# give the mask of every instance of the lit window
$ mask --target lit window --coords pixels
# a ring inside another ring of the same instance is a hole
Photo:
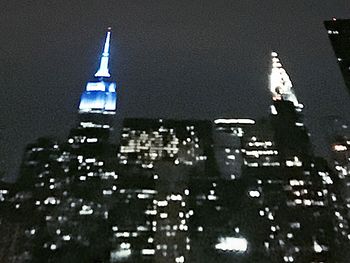
[[[256,190],[252,190],[248,192],[249,196],[252,197],[260,197],[260,192]]]
[[[233,251],[244,252],[246,251],[248,247],[248,243],[246,239],[244,238],[226,237],[222,237],[220,238],[219,239],[219,243],[215,245],[215,248],[219,250],[228,251]]]

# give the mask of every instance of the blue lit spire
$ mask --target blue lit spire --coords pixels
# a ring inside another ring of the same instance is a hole
[[[117,95],[116,89],[117,89],[116,83],[105,79],[110,77],[108,66],[109,58],[110,41],[111,33],[111,28],[108,28],[104,47],[101,59],[99,68],[94,76],[98,78],[88,82],[86,86],[85,90],[81,96],[79,107],[79,113],[92,113],[111,114],[115,114],[116,109]]]
[[[109,27],[107,33],[103,51],[100,62],[100,66],[95,75],[93,76],[98,77],[110,77],[108,66],[109,58],[110,37],[111,33],[111,27]]]

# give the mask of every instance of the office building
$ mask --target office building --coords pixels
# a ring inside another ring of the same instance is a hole
[[[149,119],[125,119],[123,125],[118,156],[120,176],[121,180],[129,181],[133,188],[122,189],[124,193],[129,193],[125,198],[127,202],[138,203],[139,211],[133,212],[134,216],[129,222],[139,222],[139,225],[134,225],[132,230],[128,229],[128,240],[118,240],[127,244],[129,251],[128,262],[141,262],[149,260],[153,262],[191,262],[190,258],[192,242],[190,220],[196,212],[192,205],[192,195],[190,187],[194,177],[200,177],[206,179],[213,164],[209,165],[208,159],[212,158],[211,149],[211,123],[206,121]],[[135,240],[130,233],[138,236],[147,233],[147,237],[141,246],[135,244]],[[115,253],[113,257],[118,257],[122,252],[122,242]],[[116,228],[125,234],[125,226],[119,224]],[[129,209],[125,208],[125,213],[130,213]],[[147,201],[148,205],[142,205]],[[144,216],[139,216],[140,212]]]

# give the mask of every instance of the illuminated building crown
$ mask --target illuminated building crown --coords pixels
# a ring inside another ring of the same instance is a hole
[[[272,52],[271,54],[272,58],[272,65],[270,77],[270,90],[272,94],[273,98],[273,100],[280,100],[291,101],[294,105],[296,107],[302,108],[302,104],[299,104],[299,103],[292,87],[292,83],[289,77],[289,76],[283,67],[280,61],[276,52]]]
[[[109,61],[109,55],[111,32],[111,28],[108,28],[103,51],[100,62],[99,68],[95,74],[95,78],[98,78],[94,81],[87,82],[86,88],[82,95],[80,100],[79,111],[81,113],[95,113],[110,114],[114,114],[116,109],[116,84],[117,83],[105,80],[105,79],[110,77],[108,65]]]

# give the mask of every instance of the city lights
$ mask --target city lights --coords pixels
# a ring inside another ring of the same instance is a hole
[[[215,246],[215,248],[219,250],[228,251],[243,252],[247,251],[248,245],[248,243],[246,239],[244,238],[226,237],[222,237],[220,238],[219,239],[219,244],[218,242]]]

